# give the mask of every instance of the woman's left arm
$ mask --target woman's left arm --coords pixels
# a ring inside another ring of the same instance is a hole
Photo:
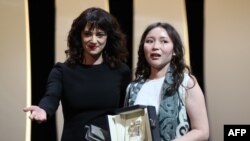
[[[199,141],[208,140],[209,136],[209,125],[208,121],[207,110],[204,95],[196,79],[190,79],[188,83],[188,87],[192,87],[191,88],[187,90],[186,99],[186,107],[188,115],[190,119],[191,125],[191,130],[185,135],[174,140],[175,141]],[[195,86],[194,84],[195,82]]]

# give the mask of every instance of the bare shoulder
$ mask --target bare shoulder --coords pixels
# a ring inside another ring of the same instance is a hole
[[[203,93],[197,80],[195,76],[191,75],[189,80],[188,81],[188,85],[187,83],[188,89],[187,91],[188,97],[193,96],[203,97]]]

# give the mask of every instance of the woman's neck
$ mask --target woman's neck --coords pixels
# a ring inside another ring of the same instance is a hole
[[[93,56],[91,55],[86,55],[85,53],[83,60],[83,64],[88,65],[97,65],[103,63],[103,59],[102,54]]]
[[[165,76],[168,68],[170,66],[168,65],[165,66],[161,68],[155,68],[151,67],[151,73],[149,77],[149,79],[154,80],[152,79],[157,79],[161,78]]]

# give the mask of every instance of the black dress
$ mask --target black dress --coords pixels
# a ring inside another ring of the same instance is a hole
[[[122,64],[119,69],[110,69],[106,63],[103,63],[99,65],[86,65],[78,64],[74,66],[70,67],[63,63],[56,63],[49,76],[47,85],[47,89],[45,95],[40,102],[39,106],[44,109],[49,117],[55,113],[61,100],[64,119],[64,123],[62,136],[61,141],[84,141],[85,134],[86,130],[83,126],[90,124],[90,123],[105,129],[107,128],[106,114],[116,108],[122,107],[125,94],[126,88],[131,78],[131,74],[130,70],[126,64]]]

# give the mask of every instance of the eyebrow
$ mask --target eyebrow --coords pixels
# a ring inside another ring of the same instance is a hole
[[[160,39],[170,39],[170,37],[166,36],[160,36]],[[151,38],[155,39],[155,37],[153,36],[149,36],[147,37],[146,38],[146,39]]]
[[[105,33],[106,35],[106,32],[102,30],[97,30],[96,33]],[[83,32],[91,32],[92,34],[93,30],[89,30],[87,28],[86,31],[84,28]]]

